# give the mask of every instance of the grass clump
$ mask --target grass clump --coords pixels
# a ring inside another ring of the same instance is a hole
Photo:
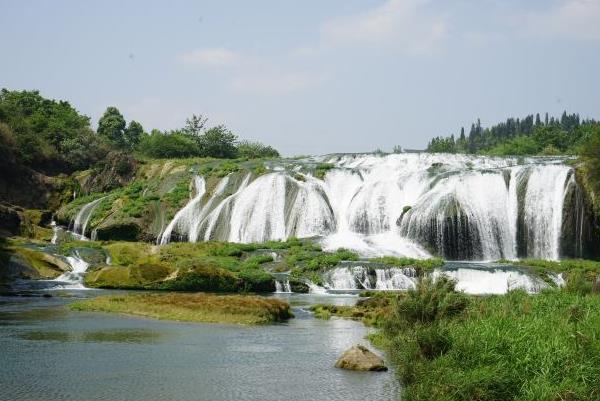
[[[598,400],[600,395],[600,297],[555,290],[529,295],[523,291],[512,291],[503,296],[469,297],[455,291],[454,283],[447,279],[421,280],[418,288],[393,302],[390,313],[377,339],[388,351],[403,385],[403,400],[486,400],[490,401],[521,400]]]
[[[175,293],[153,294],[139,294],[120,296],[109,295],[71,303],[70,308],[77,311],[106,312],[141,316],[158,319],[194,322],[247,324],[260,324],[285,321],[293,316],[291,312],[289,304],[278,299],[253,296],[227,295],[223,296],[201,293],[193,294]]]
[[[354,306],[340,305],[319,304],[311,306],[310,309],[316,318],[327,320],[333,316],[361,321],[368,326],[380,327],[383,323],[389,314],[389,309],[392,299],[401,295],[381,292],[379,296],[358,300]]]

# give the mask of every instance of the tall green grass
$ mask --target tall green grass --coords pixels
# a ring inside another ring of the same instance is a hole
[[[395,302],[379,341],[387,348],[403,386],[403,400],[414,401],[456,400],[473,401],[497,401],[516,400],[523,401],[600,400],[600,295],[583,295],[579,292],[551,290],[533,296],[521,291],[513,291],[504,296],[468,297],[455,291],[453,282],[445,280],[423,281],[417,288]]]

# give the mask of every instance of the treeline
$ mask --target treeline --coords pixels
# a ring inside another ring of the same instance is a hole
[[[568,114],[564,111],[560,118],[549,117],[547,112],[542,120],[539,114],[529,115],[523,119],[508,118],[505,122],[486,128],[482,127],[479,119],[472,125],[467,136],[463,127],[456,136],[453,134],[447,137],[440,136],[432,139],[427,146],[427,151],[432,152],[479,154],[496,155],[543,155],[578,154],[582,152],[582,147],[596,135],[600,135],[600,122],[593,120],[582,120],[578,114]]]
[[[42,97],[38,91],[11,91],[3,88],[0,92],[0,159],[4,162],[11,161],[48,174],[68,173],[88,168],[105,159],[110,152],[117,151],[133,152],[141,156],[156,158],[207,157],[224,158],[247,158],[278,157],[279,153],[273,148],[257,142],[240,141],[237,136],[224,126],[206,127],[207,118],[194,115],[187,120],[183,128],[169,131],[152,130],[148,134],[139,122],[132,121],[128,123],[116,107],[108,107],[99,121],[97,132],[92,129],[90,118],[79,113],[69,102],[52,100]]]

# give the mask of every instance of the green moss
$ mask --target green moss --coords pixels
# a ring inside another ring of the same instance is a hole
[[[319,163],[315,168],[314,176],[319,179],[324,179],[325,176],[328,171],[336,167],[334,165],[330,163]]]

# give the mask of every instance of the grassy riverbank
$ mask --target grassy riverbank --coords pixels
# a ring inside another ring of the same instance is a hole
[[[225,295],[221,296],[202,293],[191,294],[185,293],[166,293],[164,294],[146,294],[114,295],[104,296],[72,303],[69,308],[78,311],[101,312],[124,314],[147,317],[156,319],[195,322],[249,324],[261,324],[285,321],[293,316],[288,303],[276,299],[253,296]]]
[[[600,400],[600,296],[596,294],[582,295],[579,291],[551,290],[535,295],[529,295],[522,291],[513,291],[504,296],[472,297],[455,291],[453,282],[446,280],[430,281],[424,280],[416,290],[394,300],[381,331],[371,339],[386,350],[403,385],[403,400],[486,400],[490,401],[521,400]]]
[[[403,387],[402,401],[504,401],[508,400],[531,401],[550,401],[567,400],[590,401],[600,399],[600,291],[590,270],[567,262],[562,265],[568,272],[566,285],[561,289],[547,289],[538,294],[528,294],[521,290],[512,291],[505,295],[485,296],[470,296],[455,290],[455,283],[444,277],[437,280],[422,279],[415,290],[404,293],[363,293],[369,298],[362,298],[353,306],[316,305],[311,308],[317,317],[327,319],[333,316],[358,320],[381,329],[369,338],[378,348],[385,349]]]

